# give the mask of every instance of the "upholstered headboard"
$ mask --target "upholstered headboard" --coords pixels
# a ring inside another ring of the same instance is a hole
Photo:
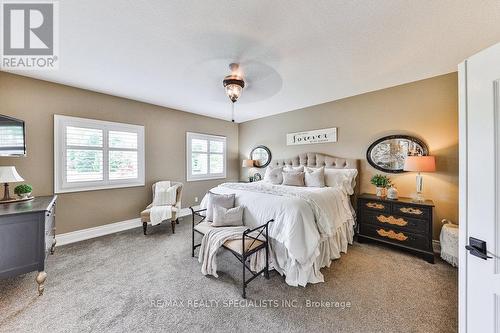
[[[298,166],[321,167],[337,169],[358,169],[358,174],[354,191],[354,195],[351,196],[351,201],[356,209],[356,202],[360,187],[359,160],[336,157],[320,153],[309,152],[300,154],[296,157],[289,159],[278,159],[271,161],[270,166],[286,166],[284,165]]]
[[[354,159],[349,159],[336,157],[320,153],[312,153],[304,153],[300,154],[296,157],[289,159],[273,160],[270,165],[275,166],[283,166],[287,165],[298,166],[320,167],[340,169],[358,169],[359,173],[358,160]]]

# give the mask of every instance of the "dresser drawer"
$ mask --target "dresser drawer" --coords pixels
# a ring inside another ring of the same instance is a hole
[[[368,223],[385,228],[397,228],[403,231],[409,231],[414,233],[425,234],[429,231],[429,225],[427,220],[422,220],[411,218],[404,216],[400,216],[380,213],[366,212],[362,219],[362,223]]]
[[[395,244],[423,250],[429,250],[429,241],[426,236],[420,235],[405,231],[402,231],[396,228],[387,227],[383,227],[375,225],[369,224],[360,224],[360,236],[366,236],[378,239]]]
[[[392,209],[391,214],[402,215],[420,219],[429,219],[431,215],[431,208],[427,207],[418,206],[414,206],[403,203],[400,203],[394,202],[392,206]]]
[[[390,203],[380,202],[376,200],[360,200],[360,205],[359,210],[362,211],[364,210],[369,211],[374,211],[381,212],[390,213]]]

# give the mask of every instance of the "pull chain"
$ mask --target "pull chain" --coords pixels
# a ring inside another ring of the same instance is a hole
[[[234,122],[234,102],[232,102],[232,118],[231,116],[232,119],[233,124]]]

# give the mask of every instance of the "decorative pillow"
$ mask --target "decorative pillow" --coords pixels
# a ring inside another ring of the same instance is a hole
[[[282,173],[283,179],[283,185],[296,186],[304,186],[304,172],[284,172]]]
[[[283,167],[272,167],[268,166],[265,173],[264,177],[264,181],[265,181],[272,184],[277,185],[281,184],[283,180],[282,171],[283,171]]]
[[[213,221],[214,209],[215,206],[219,206],[228,209],[234,207],[235,201],[235,194],[218,194],[210,192],[209,191],[208,195],[206,215],[206,219],[210,222]]]
[[[179,185],[170,186],[165,188],[166,187],[161,187],[161,188],[157,185],[155,188],[155,192],[153,200],[153,206],[171,205],[175,205],[177,200],[177,190],[179,186]]]
[[[243,215],[244,207],[240,206],[228,209],[220,206],[215,206],[213,213],[213,221],[211,225],[214,227],[240,226],[244,225],[243,224]]]
[[[325,185],[325,171],[324,167],[321,167],[321,168],[314,170],[310,168],[307,168],[305,172],[305,185],[308,187],[324,187]]]
[[[283,172],[304,172],[304,166],[295,166],[287,165],[283,167]]]
[[[344,188],[347,194],[351,195],[354,193],[354,189],[356,185],[356,177],[359,172],[355,169],[333,169],[325,168],[325,185],[330,187],[341,186]]]

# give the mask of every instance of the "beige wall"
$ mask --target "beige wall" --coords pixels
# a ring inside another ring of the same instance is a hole
[[[112,96],[0,72],[0,113],[25,120],[27,131],[27,156],[22,158],[10,158],[0,157],[0,165],[14,165],[27,182],[33,185],[35,195],[47,195],[53,193],[53,115],[57,114],[144,125],[146,146],[146,186],[142,187],[59,194],[57,218],[57,233],[64,233],[130,219],[138,217],[140,212],[151,200],[150,185],[155,181],[164,179],[184,182],[183,208],[193,204],[195,196],[202,197],[205,192],[222,181],[210,181],[186,182],[185,141],[186,131],[192,131],[227,136],[228,152],[227,180],[237,179],[239,175],[238,156],[238,126],[229,122],[192,114]]]
[[[274,158],[290,158],[302,152],[319,152],[342,157],[361,159],[360,179],[362,192],[374,193],[374,188],[369,182],[372,175],[380,172],[369,165],[365,157],[368,146],[375,140],[383,136],[393,134],[407,134],[416,136],[424,140],[429,147],[431,154],[437,157],[437,172],[424,175],[424,195],[435,201],[434,238],[438,240],[442,217],[458,222],[458,106],[457,73],[453,73],[437,77],[323,104],[256,120],[243,123],[239,125],[239,146],[240,160],[248,157],[252,147],[261,144],[269,147]],[[286,146],[286,133],[323,128],[338,127],[338,142],[312,145]],[[388,174],[399,190],[400,196],[412,196],[415,191],[415,173],[405,173],[403,174]],[[247,170],[242,170],[240,174],[243,179],[247,174]]]

